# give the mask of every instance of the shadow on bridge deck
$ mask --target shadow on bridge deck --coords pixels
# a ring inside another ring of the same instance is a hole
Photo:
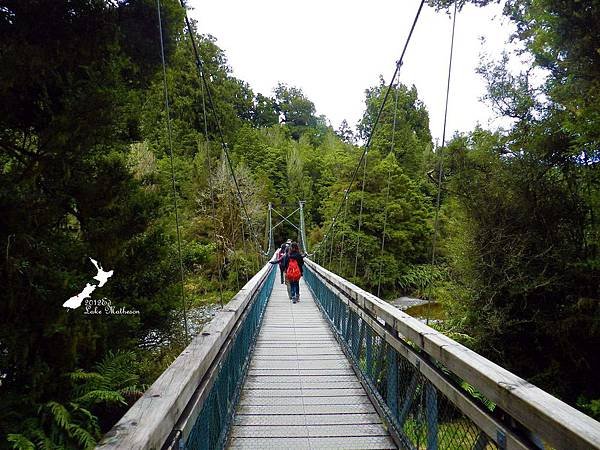
[[[301,280],[301,301],[293,305],[287,295],[286,287],[277,281],[270,297],[231,429],[228,448],[266,449],[271,448],[306,449],[336,448],[353,449],[396,449],[395,445],[385,429],[371,402],[316,304],[306,284]]]

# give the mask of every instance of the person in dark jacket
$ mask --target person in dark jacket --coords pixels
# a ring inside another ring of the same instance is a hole
[[[283,267],[290,285],[290,293],[293,304],[299,301],[299,280],[302,275],[303,277],[303,269],[304,261],[299,249],[298,243],[293,242],[288,253],[283,260]],[[297,279],[294,279],[293,273],[297,264],[299,271]]]
[[[274,260],[269,262],[272,264],[279,264],[280,270],[281,280],[281,284],[284,284],[284,278],[285,270],[283,267],[283,260],[285,256],[288,252],[289,246],[287,243],[283,243],[285,244],[282,244],[276,255]]]

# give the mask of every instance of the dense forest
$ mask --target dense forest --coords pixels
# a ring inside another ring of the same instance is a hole
[[[483,61],[479,70],[488,85],[487,102],[500,115],[513,119],[509,130],[491,131],[480,128],[453,136],[443,149],[433,144],[427,110],[414,87],[394,83],[360,173],[366,181],[345,193],[388,87],[382,78],[366,89],[364,116],[354,129],[345,122],[335,131],[293,81],[279,83],[272,93],[256,93],[245,81],[235,78],[215,37],[194,31],[210,92],[201,82],[179,2],[163,0],[161,14],[170,112],[166,112],[156,2],[148,0],[7,0],[0,2],[0,287],[0,448],[91,448],[183,348],[189,339],[182,323],[182,300],[188,310],[227,302],[265,261],[256,242],[264,246],[268,203],[289,213],[303,200],[309,246],[318,246],[328,228],[334,229],[318,262],[386,300],[405,294],[431,299],[444,305],[448,315],[436,328],[596,418],[600,417],[599,357],[600,332],[600,1],[507,0],[503,13],[516,24],[517,51],[531,55],[532,66],[522,74],[507,71],[508,52],[497,60]],[[89,314],[61,306],[87,284],[95,272],[91,257],[114,275],[91,297],[133,311],[129,314]],[[438,175],[443,168],[437,260],[431,265]],[[276,241],[296,236],[291,226],[277,230]],[[441,11],[453,5],[453,0],[431,0]],[[331,219],[343,201],[344,211],[332,228]],[[544,74],[544,83],[532,82],[534,71]],[[240,205],[235,182],[242,193],[245,211]],[[181,269],[176,214],[180,227]],[[472,0],[484,8],[489,0]]]

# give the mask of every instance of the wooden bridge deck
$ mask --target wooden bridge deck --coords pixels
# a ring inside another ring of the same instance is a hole
[[[229,439],[228,448],[257,449],[396,449],[395,445],[387,432],[360,382],[315,303],[306,284],[301,280],[301,301],[293,305],[288,298],[285,285],[280,284],[278,274],[267,308],[237,409]]]

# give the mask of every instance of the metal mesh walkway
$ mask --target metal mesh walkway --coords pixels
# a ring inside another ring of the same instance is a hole
[[[392,449],[396,448],[334,336],[315,303],[306,284],[301,280],[301,301],[293,305],[287,295],[286,287],[276,280],[265,314],[237,409],[230,435],[229,448],[260,449],[325,449]]]

